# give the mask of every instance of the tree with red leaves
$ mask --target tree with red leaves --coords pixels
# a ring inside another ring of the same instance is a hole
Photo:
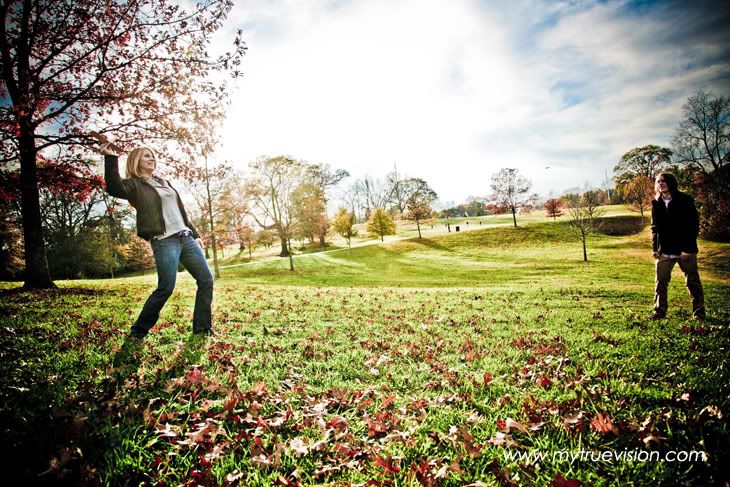
[[[220,28],[232,6],[231,0],[203,0],[187,10],[168,0],[129,0],[116,2],[37,0],[0,0],[0,162],[20,166],[20,191],[25,253],[25,288],[54,288],[48,271],[41,225],[38,182],[38,154],[55,147],[71,165],[83,165],[77,151],[93,142],[87,134],[92,128],[103,134],[112,134],[121,146],[153,140],[179,143],[182,150],[191,134],[194,114],[219,107],[227,94],[225,82],[213,83],[210,75],[216,72],[230,72],[235,76],[246,47],[239,31],[231,51],[214,58],[206,51],[212,34]]]
[[[651,201],[654,195],[654,182],[652,178],[641,175],[636,175],[626,183],[624,191],[624,198],[629,208],[640,213],[642,222],[644,222],[644,212],[651,208]]]
[[[562,201],[556,198],[552,198],[545,201],[544,207],[546,210],[546,215],[549,217],[553,217],[554,221],[558,217],[563,215],[562,210]]]

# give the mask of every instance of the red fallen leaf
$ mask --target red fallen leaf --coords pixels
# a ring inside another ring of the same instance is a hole
[[[578,480],[572,479],[565,479],[561,474],[557,474],[555,478],[550,485],[552,487],[582,487],[583,483]]]
[[[540,380],[540,384],[543,388],[547,388],[551,386],[552,383],[548,377],[543,376]]]
[[[606,414],[597,413],[595,418],[591,420],[590,425],[598,432],[604,435],[611,434],[618,435],[618,429],[614,425],[612,420],[610,416]]]
[[[525,434],[529,433],[528,427],[525,425],[512,419],[513,418],[508,418],[504,421],[498,420],[497,424],[500,430],[505,433],[509,433],[513,429]]]
[[[357,456],[361,452],[358,448],[348,444],[344,443],[336,442],[333,448],[334,452],[339,456],[346,458],[353,458]]]
[[[379,456],[375,457],[374,464],[384,469],[386,475],[394,475],[399,473],[401,469],[398,465],[390,455],[383,458]]]
[[[349,427],[349,423],[344,417],[337,415],[333,415],[330,420],[325,423],[326,427],[333,429],[337,433],[341,432],[345,430]]]
[[[206,379],[205,375],[199,368],[195,368],[187,373],[187,379],[190,384],[195,384],[204,382]]]
[[[381,409],[385,409],[393,405],[395,401],[395,397],[393,394],[389,394],[386,398],[383,399],[380,406]]]
[[[377,419],[372,419],[368,417],[364,417],[368,430],[368,436],[376,438],[386,436],[388,428],[381,420]]]
[[[493,380],[493,376],[492,375],[488,373],[484,373],[483,378],[483,382],[484,386],[488,386],[491,382]]]
[[[230,395],[224,403],[224,409],[230,413],[232,413],[239,401],[239,397],[232,395]]]
[[[259,381],[258,380],[256,384],[255,385],[251,390],[251,391],[254,395],[261,396],[266,394],[266,390],[267,386],[265,382]]]
[[[475,443],[472,435],[467,430],[466,426],[462,426],[459,428],[464,444],[465,448],[467,452],[470,456],[474,457],[478,456],[483,448],[483,446]]]

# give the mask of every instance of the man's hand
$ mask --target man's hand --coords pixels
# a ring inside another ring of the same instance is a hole
[[[195,241],[201,249],[202,251],[204,248],[203,242],[201,238],[196,238]]]
[[[680,257],[682,260],[686,260],[691,257],[692,254],[684,252],[683,251],[680,255]]]
[[[657,260],[661,257],[660,256],[659,252],[655,251],[652,254],[653,258]]]

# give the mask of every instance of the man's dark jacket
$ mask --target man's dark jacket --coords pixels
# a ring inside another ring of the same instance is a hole
[[[128,200],[131,205],[136,209],[136,216],[137,234],[142,238],[149,241],[155,236],[165,234],[165,226],[161,197],[155,188],[143,179],[134,177],[127,179],[122,179],[119,174],[118,165],[118,157],[113,155],[105,155],[105,179],[107,191],[111,196]],[[199,238],[199,234],[189,220],[179,195],[175,189],[170,185],[177,195],[177,202],[186,226],[191,230],[194,238]]]
[[[652,200],[652,219],[651,228],[653,239],[653,250],[662,254],[671,255],[679,255],[683,252],[693,254],[698,252],[697,239],[699,232],[699,219],[693,198],[685,193],[677,191],[672,198],[667,206],[660,197]]]

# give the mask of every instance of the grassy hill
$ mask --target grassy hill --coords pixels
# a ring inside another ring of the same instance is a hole
[[[652,287],[653,261],[650,255],[650,236],[647,228],[640,224],[638,217],[618,216],[605,218],[605,230],[625,235],[608,235],[601,233],[591,236],[588,244],[589,262],[583,262],[581,242],[565,222],[537,222],[516,228],[509,226],[486,228],[420,239],[416,238],[389,243],[295,256],[295,272],[290,272],[288,259],[283,259],[222,268],[224,279],[235,279],[250,283],[269,283],[297,285],[341,286],[446,287],[508,287],[531,286],[535,284],[592,287],[614,283],[632,289]],[[712,270],[729,247],[705,242],[702,249],[713,255],[718,254],[720,258],[702,260]],[[724,272],[717,278],[728,279]]]
[[[225,267],[215,288],[214,321],[218,336],[205,341],[189,337],[195,285],[185,272],[150,336],[142,343],[126,341],[124,337],[156,279],[152,276],[96,281],[61,282],[59,291],[28,293],[7,282],[0,293],[0,454],[12,466],[10,484],[314,485],[560,485],[567,478],[588,485],[721,485],[730,459],[730,371],[727,360],[730,343],[730,245],[701,242],[701,269],[711,320],[700,324],[691,322],[690,301],[677,270],[670,291],[669,319],[647,321],[654,290],[648,230],[633,218],[619,215],[589,240],[589,262],[583,262],[581,244],[564,222],[525,221],[516,229],[504,224],[464,231],[295,257],[296,272],[289,272],[286,258]],[[663,455],[676,451],[704,453],[707,458],[682,461],[596,461],[556,457],[554,451],[574,455],[587,451]],[[518,455],[548,454],[542,459]]]

